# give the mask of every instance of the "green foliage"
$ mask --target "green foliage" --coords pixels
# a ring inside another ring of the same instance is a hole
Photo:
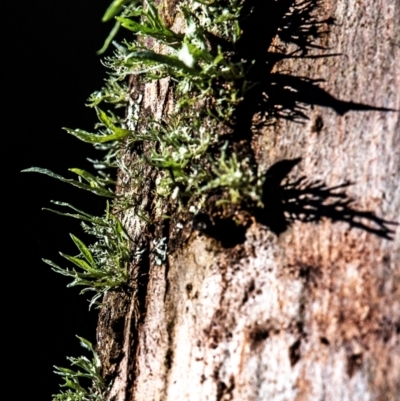
[[[114,0],[107,9],[105,13],[102,18],[102,22],[107,22],[113,19],[113,18],[124,10],[124,6],[128,8],[136,5],[141,0]],[[120,28],[121,24],[117,21],[114,26],[110,33],[106,39],[101,49],[96,53],[99,55],[103,54],[108,48],[111,43],[116,36]]]
[[[103,102],[115,105],[115,107],[123,107],[127,105],[129,96],[129,92],[128,87],[125,83],[121,83],[111,78],[111,79],[106,80],[106,85],[99,91],[94,92],[89,98],[89,102],[87,105],[90,107],[94,107],[98,106],[102,102]]]
[[[239,24],[239,19],[242,8],[243,0],[226,0],[223,2],[216,0],[207,1],[203,0],[195,0],[192,5],[192,11],[197,17],[200,25],[207,31],[215,34],[233,43],[236,43],[240,36],[241,31]],[[225,2],[225,6],[221,5]]]
[[[71,368],[64,368],[55,366],[55,373],[63,378],[64,382],[60,387],[62,388],[66,388],[66,390],[52,396],[54,401],[102,401],[105,399],[104,395],[106,387],[101,375],[101,365],[100,360],[91,343],[87,340],[79,336],[78,338],[82,347],[88,350],[93,354],[91,360],[84,356],[82,356],[77,358],[71,357],[66,358],[71,362]],[[83,381],[92,383],[89,386],[84,386]]]
[[[44,262],[51,266],[54,271],[58,273],[73,279],[68,287],[80,286],[84,287],[81,293],[85,293],[89,291],[96,292],[91,299],[89,308],[93,305],[97,303],[98,299],[106,292],[119,287],[127,283],[128,277],[128,270],[131,257],[130,245],[131,241],[129,236],[119,220],[109,212],[109,206],[108,206],[104,217],[99,217],[93,216],[78,209],[69,204],[61,202],[54,202],[57,206],[65,207],[76,213],[61,212],[57,210],[49,209],[45,209],[64,216],[76,218],[82,221],[82,226],[85,232],[97,238],[97,241],[92,245],[88,247],[78,238],[71,234],[71,237],[79,252],[78,256],[72,256],[60,253],[66,260],[72,263],[75,266],[71,268],[62,268],[50,260],[44,259]]]
[[[80,220],[84,231],[97,239],[92,245],[86,246],[76,235],[70,235],[77,249],[77,255],[60,254],[71,266],[64,269],[48,259],[43,260],[56,272],[73,279],[69,286],[83,286],[81,293],[94,292],[89,305],[98,304],[105,293],[127,284],[129,265],[134,256],[140,257],[142,251],[135,246],[121,223],[110,210],[118,211],[129,208],[147,224],[153,224],[151,218],[144,212],[135,196],[140,190],[146,165],[157,170],[155,202],[171,203],[196,214],[201,209],[208,195],[218,193],[223,195],[217,204],[261,205],[261,185],[256,166],[246,158],[240,159],[230,142],[219,136],[221,124],[228,126],[239,103],[252,83],[248,82],[243,65],[233,58],[235,45],[241,34],[239,23],[243,0],[182,0],[178,8],[186,26],[185,34],[177,33],[165,25],[153,0],[113,0],[103,17],[103,22],[115,20],[115,25],[99,53],[104,53],[112,42],[116,49],[113,55],[106,58],[103,62],[110,72],[103,88],[90,96],[87,105],[95,109],[98,120],[94,133],[76,129],[64,128],[67,132],[103,152],[102,160],[91,160],[98,175],[77,168],[69,169],[78,179],[65,178],[46,169],[34,167],[23,171],[41,173],[111,200],[103,217],[95,217],[64,202],[53,202],[62,210],[46,209],[55,213]],[[55,372],[63,377],[66,390],[53,397],[58,401],[104,401],[105,386],[100,374],[100,362],[90,343],[80,337],[81,345],[93,352],[93,358],[68,358],[75,370],[57,367]],[[142,83],[168,76],[173,84],[176,102],[176,108],[159,122],[150,114],[145,122],[139,111],[140,98],[136,103],[129,95],[129,88],[125,81],[127,76],[137,76]],[[116,195],[113,189],[115,183],[105,171],[117,166],[129,182],[129,194]],[[152,256],[156,264],[165,263],[167,248],[166,238],[153,239]],[[128,152],[139,143],[145,149],[128,167],[121,156],[121,147]],[[129,106],[127,116],[122,118],[115,111],[99,109],[100,104],[103,108],[109,105],[116,109]],[[113,41],[121,27],[129,36],[120,44]],[[92,386],[85,389],[79,379],[90,379]],[[229,51],[216,45],[215,38],[221,43],[229,43]],[[147,48],[143,44],[143,38],[147,38]]]
[[[159,15],[156,7],[148,0],[144,0],[145,7],[144,9],[141,5],[134,10],[131,9],[124,14],[127,16],[121,17],[117,16],[116,19],[123,27],[137,34],[144,36],[151,37],[163,43],[173,46],[181,42],[183,36],[175,33],[164,25],[163,21]],[[139,23],[127,17],[141,17],[143,22]]]
[[[99,130],[100,135],[89,133],[85,131],[78,129],[73,130],[68,128],[64,128],[68,133],[72,135],[85,142],[93,144],[98,144],[107,142],[120,140],[126,137],[132,133],[128,129],[121,128],[116,125],[117,120],[114,116],[110,116],[106,113],[100,109],[96,107],[96,111],[97,115],[102,127],[104,127],[105,131]]]
[[[102,18],[102,22],[106,22],[112,19],[117,15],[123,10],[124,5],[134,2],[134,3],[138,3],[138,1],[126,0],[114,0],[107,9],[105,13]]]
[[[107,58],[105,64],[111,69],[113,82],[117,82],[129,75],[138,75],[145,81],[171,76],[176,83],[177,103],[176,110],[160,123],[149,120],[127,138],[127,145],[137,142],[152,142],[154,150],[143,158],[143,162],[156,167],[159,171],[157,194],[161,196],[196,201],[203,193],[216,188],[228,189],[230,202],[239,203],[248,201],[260,203],[260,189],[256,172],[248,161],[238,162],[235,155],[231,155],[229,161],[225,162],[227,149],[217,151],[219,141],[216,134],[220,123],[229,121],[249,85],[245,78],[245,74],[241,63],[233,62],[230,55],[218,47],[213,47],[209,37],[220,36],[234,44],[238,39],[240,32],[238,21],[242,1],[236,0],[205,2],[185,2],[181,4],[180,9],[186,24],[186,34],[177,34],[164,25],[157,8],[150,1],[146,0],[143,5],[125,11],[121,17],[116,17],[123,27],[139,36],[148,37],[164,46],[163,54],[153,50],[142,47],[142,42],[125,40],[123,44],[118,46],[114,56]],[[211,146],[214,150],[212,157],[208,152]],[[140,23],[136,20],[140,16]]]
[[[104,62],[112,70],[103,88],[90,96],[88,106],[95,108],[98,119],[95,133],[66,128],[66,132],[106,153],[101,161],[92,161],[99,173],[95,175],[78,168],[70,169],[79,179],[65,178],[46,169],[34,167],[23,171],[42,173],[98,195],[113,199],[113,210],[133,208],[135,214],[151,225],[151,220],[140,208],[132,195],[116,195],[112,189],[115,183],[104,170],[111,167],[118,167],[129,177],[132,185],[141,188],[144,166],[151,166],[158,171],[155,195],[165,202],[176,202],[189,210],[200,210],[207,194],[216,192],[228,194],[218,203],[261,204],[261,187],[256,168],[248,159],[240,160],[226,140],[222,141],[218,135],[220,124],[229,121],[249,85],[241,63],[232,61],[232,54],[213,44],[212,38],[219,37],[234,45],[240,35],[239,22],[242,0],[183,1],[179,8],[186,25],[185,34],[176,33],[164,24],[158,9],[151,0],[144,0],[143,6],[134,0],[114,0],[104,16],[103,21],[113,19],[133,37],[116,46],[116,52]],[[53,211],[60,214],[80,219],[86,232],[95,236],[98,241],[87,248],[76,236],[70,235],[79,252],[77,256],[61,254],[73,267],[63,269],[50,260],[44,260],[57,272],[72,278],[71,286],[84,286],[82,292],[95,291],[91,306],[107,291],[117,288],[127,282],[127,271],[130,258],[130,239],[117,218],[111,214],[108,206],[105,216],[101,218],[89,215],[67,204],[57,202],[58,206],[70,208],[74,213]],[[140,113],[132,112],[134,106],[124,79],[129,75],[137,75],[143,81],[169,76],[174,80],[177,97],[176,109],[161,121],[155,121],[150,115],[145,122],[137,123]],[[141,155],[130,167],[125,166],[119,156],[121,145],[127,150],[140,141],[150,150]],[[128,118],[123,119],[111,110],[104,111],[98,107],[109,104],[116,108],[129,105]],[[142,37],[153,40],[153,49],[143,48]]]
[[[169,54],[161,54],[151,50],[144,49],[141,43],[136,41],[129,42],[125,41],[123,46],[119,46],[115,55],[107,59],[105,64],[113,70],[114,76],[120,79],[133,74],[140,75],[147,79],[155,79],[165,76],[171,76],[178,82],[177,91],[183,96],[178,103],[178,108],[184,105],[192,105],[193,96],[197,98],[213,97],[216,101],[215,110],[219,119],[229,120],[235,107],[240,101],[245,89],[243,82],[245,77],[242,64],[232,62],[228,56],[223,53],[220,47],[213,49],[208,38],[212,34],[230,36],[230,41],[235,42],[239,33],[238,22],[232,23],[233,18],[237,18],[241,9],[238,1],[229,2],[233,9],[213,6],[209,7],[203,4],[189,3],[180,7],[186,23],[186,33],[183,35],[175,33],[165,26],[156,9],[149,0],[145,0],[146,8],[140,7],[126,15],[137,17],[141,16],[141,23],[126,17],[116,17],[122,26],[138,35],[149,37],[169,47]],[[213,28],[217,28],[217,32],[208,31],[204,28],[211,28],[210,22],[214,12],[217,23]],[[223,33],[218,31],[218,27],[222,28]],[[233,30],[227,27],[234,26]]]
[[[103,177],[95,176],[82,169],[74,168],[68,170],[78,175],[78,180],[64,178],[64,177],[44,168],[33,167],[24,170],[21,172],[35,172],[47,175],[53,178],[55,178],[63,182],[68,183],[76,187],[90,192],[100,196],[111,198],[115,198],[117,196],[111,190],[106,188],[106,186],[114,182],[107,177],[105,178]],[[87,182],[87,183],[82,182],[82,179]]]
[[[225,150],[226,146],[222,148],[221,155],[218,161],[212,165],[214,176],[201,190],[206,191],[218,188],[227,188],[229,195],[229,199],[220,200],[220,203],[239,203],[243,199],[250,199],[260,205],[262,204],[260,195],[261,189],[261,183],[257,176],[253,172],[249,164],[248,158],[239,162],[235,153],[229,158],[226,157]]]

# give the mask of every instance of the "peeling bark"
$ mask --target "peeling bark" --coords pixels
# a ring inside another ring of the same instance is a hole
[[[297,58],[277,57],[261,91],[252,93],[250,99],[252,146],[260,171],[266,171],[264,194],[265,209],[252,217],[243,242],[225,249],[219,241],[197,231],[188,224],[181,228],[162,220],[151,230],[135,216],[126,213],[123,219],[131,235],[154,246],[157,239],[174,236],[180,230],[183,241],[169,253],[166,263],[157,266],[150,252],[139,265],[132,264],[132,273],[142,283],[129,292],[108,295],[101,313],[98,331],[98,345],[106,375],[114,380],[109,398],[119,401],[148,400],[333,400],[399,400],[400,395],[400,231],[398,227],[400,204],[400,112],[400,69],[400,6],[397,0],[278,2],[284,15],[261,15],[267,33],[256,40],[257,51],[272,57],[283,50]],[[160,119],[173,102],[168,80],[142,87],[141,113],[150,108]],[[151,215],[158,206],[153,204],[154,172],[144,170],[145,182],[141,190],[142,205]],[[307,35],[290,38],[290,28],[307,3],[310,9],[302,15]],[[166,14],[169,22],[179,29],[180,22],[174,19],[174,1]],[[128,165],[135,157],[133,153],[124,156]],[[286,20],[286,25],[269,28]],[[266,1],[272,9],[275,3]]]

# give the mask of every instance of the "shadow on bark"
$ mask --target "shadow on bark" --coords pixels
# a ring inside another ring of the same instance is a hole
[[[347,195],[345,189],[353,183],[347,182],[330,188],[322,180],[312,181],[303,176],[294,181],[290,181],[287,177],[293,167],[300,162],[301,158],[279,161],[269,168],[265,175],[263,187],[263,197],[264,209],[258,211],[256,215],[257,221],[266,226],[277,235],[287,230],[295,220],[307,223],[317,223],[325,219],[335,222],[345,222],[352,228],[357,228],[387,239],[393,239],[394,230],[392,229],[397,223],[384,220],[371,211],[358,210],[354,205],[354,200]]]
[[[285,0],[248,0],[244,5],[241,26],[243,33],[235,48],[235,60],[244,63],[247,72],[246,79],[255,84],[246,93],[236,112],[233,123],[231,139],[240,146],[233,145],[233,150],[243,152],[255,161],[254,155],[250,145],[253,131],[259,126],[272,125],[282,119],[302,123],[308,119],[307,110],[315,105],[331,108],[339,115],[343,115],[349,111],[393,111],[395,110],[349,101],[342,101],[324,90],[320,85],[324,80],[292,75],[291,73],[272,73],[273,68],[280,60],[334,57],[340,57],[340,54],[328,53],[329,49],[317,44],[329,33],[330,27],[336,23],[333,18],[319,19],[318,14],[323,3],[321,0],[305,0],[301,1]],[[296,220],[317,223],[324,219],[346,222],[352,227],[358,228],[384,238],[391,239],[394,232],[390,227],[396,224],[378,217],[371,211],[357,210],[352,199],[344,191],[352,183],[346,182],[335,187],[329,187],[323,182],[309,180],[304,176],[293,182],[288,181],[287,176],[295,165],[301,162],[299,158],[291,160],[283,160],[275,164],[266,172],[263,193],[264,210],[256,210],[256,219],[278,235],[282,233]],[[228,219],[210,222],[207,216],[201,214],[199,223],[204,225],[203,232],[219,240],[224,247],[231,247],[244,241],[247,227],[242,225],[237,226]],[[324,123],[319,116],[313,129],[319,131]],[[289,53],[286,50],[289,44],[294,50]],[[258,116],[256,125],[254,116]]]
[[[390,109],[349,101],[340,100],[329,93],[319,85],[325,80],[293,75],[289,72],[272,73],[274,66],[283,59],[314,59],[330,57],[340,57],[340,54],[329,53],[329,49],[318,44],[330,33],[330,27],[335,24],[334,18],[319,19],[324,0],[247,0],[244,4],[240,25],[243,33],[234,48],[219,38],[209,38],[214,44],[222,47],[227,54],[231,53],[234,61],[243,63],[246,73],[246,81],[243,85],[253,85],[245,94],[235,113],[228,136],[231,141],[228,150],[248,159],[257,167],[251,144],[253,133],[263,126],[272,125],[283,119],[303,123],[308,120],[307,111],[315,105],[331,108],[340,116],[350,111],[395,111]],[[266,173],[263,188],[263,202],[265,206],[263,211],[253,206],[243,206],[247,211],[256,216],[257,221],[266,226],[277,235],[283,233],[295,220],[317,223],[324,219],[346,222],[352,227],[360,229],[391,240],[394,232],[390,227],[395,224],[378,217],[371,211],[360,211],[355,208],[354,201],[344,191],[352,183],[346,182],[338,186],[329,188],[324,182],[309,180],[304,176],[293,182],[288,181],[287,176],[295,165],[301,162],[299,158],[291,160],[283,160],[273,165]],[[238,223],[234,221],[233,215],[222,217],[212,210],[200,213],[193,219],[193,228],[219,241],[224,248],[229,248],[244,242],[249,221]],[[322,118],[318,116],[312,129],[318,132],[323,128]],[[289,45],[292,50],[288,53]]]
[[[316,44],[329,34],[330,27],[335,24],[334,18],[318,19],[317,14],[324,1],[316,0],[295,1],[291,0],[249,0],[245,3],[241,25],[243,34],[236,46],[236,60],[244,62],[247,69],[247,80],[255,84],[246,94],[236,113],[235,126],[235,135],[238,140],[251,137],[250,131],[254,114],[258,115],[259,125],[274,124],[280,119],[285,119],[301,123],[308,119],[307,112],[308,107],[316,105],[333,109],[338,115],[343,115],[349,111],[394,111],[394,110],[360,103],[345,101],[336,98],[319,86],[324,80],[291,75],[290,73],[275,73],[271,72],[276,63],[284,59],[312,59],[332,57],[340,57],[338,53],[327,53],[328,49]],[[289,44],[294,50],[289,53],[285,50]],[[256,60],[250,66],[248,60]]]

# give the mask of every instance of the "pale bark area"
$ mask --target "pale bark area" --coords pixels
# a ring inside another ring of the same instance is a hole
[[[289,183],[303,176],[307,179],[297,186],[304,189],[319,180],[329,189],[351,180],[353,185],[320,196],[320,222],[305,222],[302,216],[292,216],[292,224],[278,236],[256,221],[247,230],[245,243],[228,250],[224,249],[214,240],[193,230],[185,246],[168,256],[168,263],[158,266],[150,260],[145,307],[136,334],[128,333],[132,328],[128,318],[125,322],[125,349],[112,394],[119,400],[255,400],[392,400],[400,400],[400,229],[393,224],[391,238],[383,238],[387,225],[377,226],[366,210],[386,220],[399,222],[400,200],[400,114],[396,112],[350,110],[342,116],[334,108],[318,106],[322,103],[311,97],[304,112],[309,119],[300,123],[282,119],[257,131],[253,145],[261,171],[283,159],[302,159],[289,175]],[[292,76],[326,80],[318,85],[335,98],[344,101],[400,110],[400,6],[397,0],[364,1],[340,0],[323,2],[319,11],[320,19],[335,18],[336,23],[321,44],[341,56],[328,58],[287,60],[277,64],[274,71],[288,73]],[[324,206],[335,201],[333,193],[343,192],[355,202],[343,208],[342,218],[334,218]],[[162,84],[159,91],[143,100],[165,96]],[[367,227],[378,227],[378,233],[368,232]],[[355,218],[346,221],[346,212]],[[124,363],[132,366],[121,370]]]

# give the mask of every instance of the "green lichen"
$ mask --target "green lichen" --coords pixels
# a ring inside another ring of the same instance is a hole
[[[150,142],[156,150],[142,160],[158,169],[161,178],[158,194],[165,197],[180,198],[186,204],[196,202],[210,189],[225,189],[230,195],[227,201],[241,203],[251,200],[260,203],[260,189],[255,168],[246,161],[239,161],[237,155],[227,150],[226,141],[220,139],[218,132],[220,123],[229,123],[249,84],[246,80],[242,62],[233,61],[232,52],[226,52],[219,46],[214,46],[212,38],[217,36],[234,45],[240,35],[238,20],[242,1],[213,2],[209,4],[198,2],[185,2],[179,7],[187,28],[184,34],[175,33],[164,25],[156,7],[146,0],[143,7],[127,8],[123,17],[116,17],[122,26],[137,35],[130,42],[127,38],[117,49],[114,55],[106,59],[105,64],[111,71],[108,87],[130,75],[137,75],[144,81],[170,77],[175,84],[176,108],[160,122],[153,121],[151,117],[127,138],[127,142]],[[163,55],[145,47],[137,37],[148,37],[164,46]],[[140,23],[131,18],[141,17]]]
[[[99,119],[94,133],[76,129],[65,128],[66,132],[106,152],[102,160],[92,161],[99,174],[94,175],[80,168],[69,169],[78,176],[78,180],[68,179],[43,168],[31,168],[24,171],[42,173],[98,195],[113,199],[112,209],[117,210],[136,208],[135,212],[147,222],[151,221],[138,207],[131,194],[114,194],[115,182],[106,171],[111,167],[120,167],[139,188],[141,184],[143,166],[150,166],[158,171],[155,195],[163,202],[177,204],[178,210],[201,211],[209,194],[220,194],[215,205],[261,205],[261,181],[257,174],[257,166],[247,157],[240,158],[234,151],[229,141],[219,135],[220,127],[230,121],[251,82],[247,82],[242,62],[234,61],[234,46],[240,36],[239,17],[243,0],[199,1],[182,1],[178,11],[184,20],[186,29],[184,34],[177,33],[165,26],[158,9],[150,0],[145,0],[142,6],[136,1],[114,1],[103,20],[109,20],[113,16],[128,34],[122,44],[118,44],[113,55],[106,58],[104,62],[110,71],[104,87],[90,96],[88,106],[94,108]],[[84,222],[84,229],[95,235],[101,241],[116,245],[101,262],[89,260],[84,252],[86,248],[76,237],[72,237],[80,252],[80,257],[63,256],[76,266],[71,270],[61,268],[50,261],[46,260],[57,272],[75,278],[70,286],[81,285],[96,292],[91,304],[107,291],[125,283],[127,279],[126,261],[123,268],[116,268],[111,260],[129,259],[126,254],[128,247],[119,245],[127,239],[120,222],[108,209],[104,217],[96,218],[79,211],[75,216]],[[143,82],[169,77],[173,80],[176,99],[175,109],[158,122],[151,114],[139,123],[140,113],[132,113],[126,119],[112,110],[103,111],[100,107],[110,104],[115,108],[130,106],[129,91],[125,79],[135,74]],[[138,157],[138,161],[128,168],[124,166],[120,156],[121,147],[128,150],[138,143],[146,144],[152,150]],[[213,44],[216,37],[229,43],[230,51],[225,51],[221,46]],[[152,38],[153,49],[144,47],[142,38]],[[163,44],[163,54],[155,52],[156,43]],[[87,218],[93,226],[90,231],[87,227]]]
[[[140,202],[132,198],[132,193],[114,192],[115,182],[107,172],[109,168],[119,168],[137,188],[141,188],[145,166],[157,171],[156,203],[170,204],[169,211],[185,212],[187,216],[202,210],[212,194],[216,207],[261,205],[261,185],[256,166],[249,157],[237,155],[231,143],[224,135],[220,135],[221,127],[229,127],[239,104],[252,83],[247,80],[243,62],[235,58],[235,45],[241,34],[239,23],[243,0],[220,0],[208,1],[182,0],[177,10],[185,24],[185,33],[177,33],[164,24],[160,11],[151,0],[114,0],[102,21],[115,20],[115,25],[101,52],[105,51],[120,28],[125,30],[125,39],[119,44],[114,42],[114,53],[103,61],[109,71],[104,87],[90,96],[87,105],[95,109],[99,120],[93,132],[66,128],[67,132],[81,140],[92,144],[104,154],[103,160],[92,160],[97,176],[77,168],[69,170],[78,176],[78,180],[68,179],[42,168],[32,168],[25,171],[42,173],[111,200],[103,217],[92,216],[65,203],[55,202],[59,207],[69,208],[68,212],[50,209],[55,213],[80,219],[84,230],[96,238],[94,245],[87,246],[75,236],[70,235],[79,252],[77,256],[60,254],[74,266],[65,269],[51,261],[45,260],[55,271],[73,279],[69,286],[83,286],[83,292],[95,291],[89,305],[96,304],[106,292],[116,289],[128,283],[128,268],[134,254],[139,258],[142,252],[129,236],[114,212],[130,208],[148,224],[152,224],[151,218],[140,209]],[[128,76],[135,76],[143,83],[167,77],[171,79],[176,101],[172,110],[159,121],[153,115],[141,116],[139,105],[129,98],[129,89],[126,81]],[[72,374],[69,370],[57,368],[57,372],[65,379],[68,390],[55,396],[55,400],[100,400],[104,387],[99,390],[98,359],[89,366],[85,359],[70,359],[72,363],[87,370],[96,367],[93,378],[89,373]],[[136,161],[126,167],[120,152],[130,151],[138,144],[149,150],[136,157]],[[162,238],[154,242],[154,259],[157,264],[164,263],[166,256],[166,241]],[[94,391],[86,390],[79,384],[78,377],[92,378]],[[128,117],[122,116],[117,108],[128,108]],[[144,45],[145,38],[152,46]]]

